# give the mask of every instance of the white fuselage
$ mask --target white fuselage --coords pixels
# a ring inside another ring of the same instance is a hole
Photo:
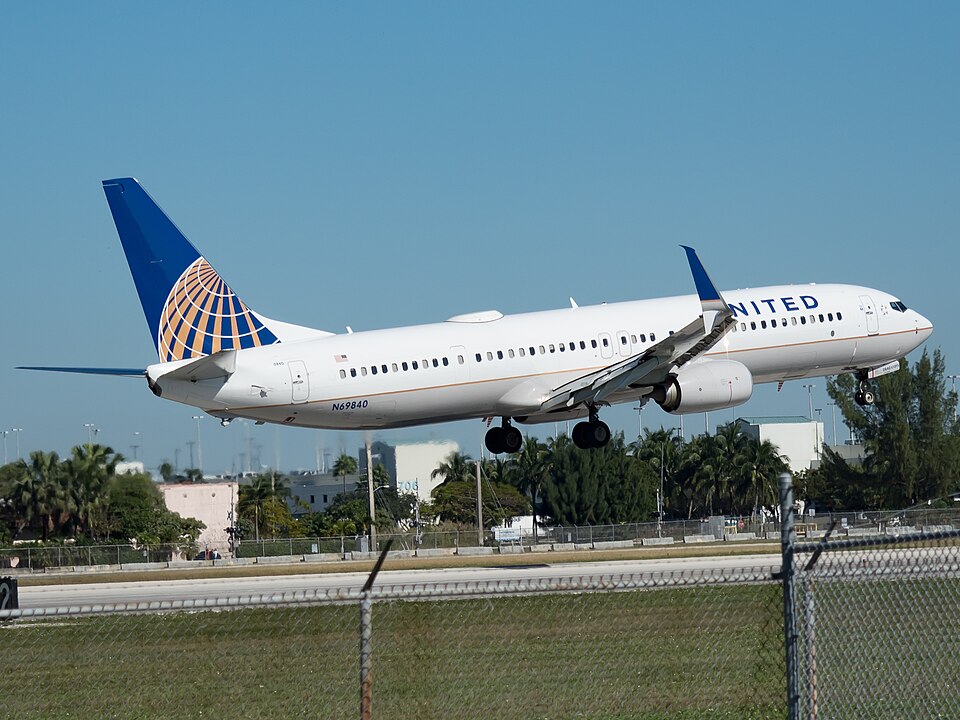
[[[201,408],[218,417],[241,417],[305,427],[340,429],[387,428],[469,418],[501,416],[544,421],[553,418],[539,415],[541,404],[553,388],[643,351],[702,314],[699,297],[692,295],[504,316],[490,311],[434,324],[319,337],[237,351],[235,371],[227,378],[195,381],[164,379],[164,375],[185,362],[152,365],[147,372],[164,397]],[[748,368],[757,384],[877,367],[908,354],[931,334],[931,323],[887,293],[865,287],[833,284],[776,286],[722,293],[736,317],[736,324],[704,357],[736,360]],[[609,398],[608,402],[638,401],[647,390],[626,389]]]

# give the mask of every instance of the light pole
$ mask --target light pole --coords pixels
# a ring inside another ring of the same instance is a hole
[[[200,430],[200,421],[203,416],[199,415],[195,415],[191,417],[196,421],[197,433],[197,468],[200,472],[202,479],[203,473],[203,469],[202,448]]]
[[[12,428],[10,432],[16,433],[17,460],[21,460],[20,437],[20,433],[22,432],[22,428]]]
[[[85,423],[84,426],[87,430],[88,434],[88,445],[92,446],[93,442],[93,435],[96,430],[95,424],[91,423]]]
[[[642,441],[643,432],[642,413],[643,407],[642,403],[638,403],[637,409],[639,418],[638,419],[638,443]]]
[[[809,406],[808,419],[812,421],[813,419],[812,393],[812,390],[817,386],[813,384],[805,384],[802,386],[808,390],[808,396]]]
[[[0,432],[3,437],[4,461],[4,465],[8,464],[7,446],[6,437],[13,431],[9,430],[4,430]]]
[[[133,434],[135,442],[130,446],[133,452],[133,460],[136,461],[138,460],[137,453],[140,446],[138,442],[139,440],[140,432],[135,430]]]
[[[832,427],[833,445],[836,446],[837,445],[836,424],[836,402],[829,402],[828,405],[831,406],[832,412]]]
[[[822,438],[819,437],[819,429],[822,424],[822,408],[816,408],[815,411],[817,414],[817,425],[815,431],[817,435],[816,447],[815,448],[817,458],[819,459],[821,455],[822,443]]]

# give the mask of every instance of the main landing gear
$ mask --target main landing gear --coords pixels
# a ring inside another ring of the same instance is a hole
[[[610,429],[604,422],[600,421],[595,407],[589,407],[589,420],[578,423],[573,427],[572,436],[575,445],[579,448],[584,449],[604,447],[609,441],[611,436]]]
[[[493,427],[485,434],[485,443],[486,447],[492,454],[509,453],[517,453],[521,448],[523,441],[521,432],[510,424],[509,418],[504,418],[501,427]]]
[[[871,388],[866,372],[857,372],[858,388],[855,394],[855,401],[858,405],[863,406],[873,405],[875,401],[875,395]]]

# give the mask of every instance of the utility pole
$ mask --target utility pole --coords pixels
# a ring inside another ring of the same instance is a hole
[[[832,412],[832,429],[833,445],[836,446],[837,445],[836,422],[836,402],[829,402],[828,405],[831,406]]]
[[[201,479],[203,474],[203,467],[202,450],[200,430],[200,421],[203,416],[199,415],[195,415],[191,417],[196,421],[197,433],[197,468],[201,472]]]
[[[375,521],[375,506],[373,476],[372,456],[371,439],[367,437],[365,446],[366,456],[366,467],[368,490],[369,516],[370,518],[370,552],[377,552],[377,543]]]
[[[803,387],[808,390],[808,400],[809,404],[808,419],[812,421],[813,419],[812,393],[812,390],[817,386],[813,384],[804,384]]]
[[[476,478],[477,500],[476,508],[477,516],[477,525],[478,545],[483,547],[484,541],[482,507],[481,482],[481,465],[480,461],[476,461]]]

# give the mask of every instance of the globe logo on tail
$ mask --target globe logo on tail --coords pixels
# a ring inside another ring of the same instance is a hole
[[[158,332],[158,353],[162,363],[210,355],[221,350],[257,347],[275,343],[279,340],[234,293],[207,261],[202,256],[185,269],[169,293],[161,314]]]

